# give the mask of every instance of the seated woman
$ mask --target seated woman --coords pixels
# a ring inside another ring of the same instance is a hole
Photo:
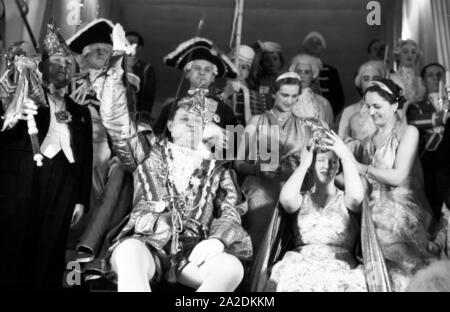
[[[297,212],[294,233],[296,248],[292,251],[288,251],[280,262],[276,263],[266,287],[266,291],[367,291],[364,273],[360,267],[356,267],[356,261],[353,252],[359,233],[359,227],[357,219],[350,211],[359,213],[364,195],[363,185],[357,169],[355,160],[351,152],[340,138],[335,133],[327,132],[321,147],[315,148],[313,144],[304,149],[301,155],[301,163],[283,187],[280,196],[280,202],[286,212],[292,214]],[[309,169],[313,172],[314,186],[303,195],[299,192]],[[340,166],[339,159],[342,163],[345,182],[345,192],[336,188],[334,182]]]
[[[249,121],[245,133],[249,136],[242,140],[238,150],[239,160],[234,161],[236,168],[239,173],[247,176],[242,185],[242,190],[248,199],[249,210],[246,216],[247,225],[246,229],[250,234],[255,252],[256,253],[266,232],[281,189],[281,183],[285,181],[299,164],[299,155],[309,136],[307,129],[300,120],[291,114],[292,105],[296,102],[300,89],[300,78],[297,73],[289,72],[278,77],[273,85],[274,101],[274,107],[263,114],[253,116]]]
[[[150,291],[150,281],[155,282],[163,277],[170,282],[178,282],[201,291],[234,291],[243,279],[243,267],[239,259],[249,259],[252,254],[251,240],[241,225],[241,216],[247,211],[247,205],[242,200],[232,179],[230,170],[224,168],[225,161],[215,161],[205,144],[214,132],[214,112],[205,109],[194,100],[179,101],[170,114],[167,126],[172,140],[148,140],[136,130],[136,126],[130,117],[126,103],[126,94],[124,84],[123,51],[129,48],[120,43],[125,34],[117,25],[113,31],[115,51],[110,62],[101,109],[102,121],[122,162],[128,170],[133,172],[134,182],[133,211],[110,236],[112,244],[104,262],[107,273],[117,277],[119,291]]]
[[[397,111],[401,109],[404,99],[401,95],[401,88],[390,79],[381,79],[372,82],[365,92],[364,99],[371,117],[377,129],[374,134],[364,140],[357,158],[362,162],[357,164],[359,172],[367,178],[368,186],[369,206],[375,229],[376,234],[382,250],[393,291],[403,291],[412,275],[419,269],[425,266],[436,257],[427,250],[431,247],[429,230],[432,223],[432,214],[424,193],[423,178],[418,158],[418,149],[419,137],[418,130],[414,127],[403,123]]]
[[[302,118],[313,118],[326,123],[330,128],[334,128],[334,114],[330,103],[326,98],[314,92],[311,87],[314,80],[318,78],[322,64],[319,58],[305,54],[299,54],[293,58],[289,70],[296,72],[301,76],[301,86],[302,90],[297,102],[293,107],[292,111],[295,116]]]
[[[255,277],[264,271],[263,264],[268,248],[269,234],[268,230],[275,211],[282,184],[299,164],[300,153],[309,137],[309,129],[303,124],[302,120],[294,116],[291,112],[292,107],[297,100],[300,90],[300,76],[293,72],[288,72],[279,76],[272,87],[274,102],[274,107],[263,114],[253,116],[249,121],[245,129],[245,139],[241,140],[238,151],[239,160],[234,161],[237,171],[242,175],[247,175],[242,185],[242,192],[246,195],[248,203],[248,211],[244,220],[245,228],[251,237],[255,258],[250,276],[251,285],[250,290],[255,291],[261,290],[257,284],[265,278]]]

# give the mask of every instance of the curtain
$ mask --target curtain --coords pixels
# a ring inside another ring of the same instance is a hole
[[[450,5],[449,0],[430,0],[432,19],[434,30],[433,28],[434,35],[436,42],[437,58],[438,62],[442,64],[449,70],[450,68],[450,31],[449,18],[450,10],[449,12]]]
[[[430,63],[439,61],[436,52],[436,38],[433,34],[435,33],[435,26],[436,22],[432,17],[431,9],[435,2],[440,2],[433,0],[403,0],[402,13],[402,30],[401,39],[413,39],[419,46],[422,51],[422,55],[419,61],[418,68],[419,69]],[[439,14],[445,14],[443,12]]]

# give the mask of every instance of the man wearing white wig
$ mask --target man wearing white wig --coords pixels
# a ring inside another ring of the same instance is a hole
[[[112,53],[112,42],[111,35],[114,24],[107,19],[99,18],[87,24],[67,40],[70,49],[79,56],[80,73],[72,82],[71,97],[79,103],[87,107],[92,115],[93,139],[93,158],[92,187],[90,197],[90,214],[86,215],[77,227],[73,228],[70,234],[68,249],[76,247],[77,253],[76,260],[82,262],[91,262],[99,251],[111,215],[120,215],[125,213],[127,208],[131,205],[131,176],[126,173],[120,165],[118,158],[114,154],[108,140],[106,130],[101,122],[100,109],[106,74],[106,69]],[[127,73],[127,81],[132,85],[139,87],[139,78],[131,73]],[[133,95],[135,90],[130,87],[127,93],[128,96]],[[134,103],[130,107],[130,111],[134,112]],[[127,200],[120,200],[127,197]]]
[[[322,65],[320,59],[310,55],[304,54],[299,54],[293,58],[289,70],[296,72],[301,76],[301,84],[302,90],[297,102],[292,109],[292,113],[298,117],[303,118],[313,118],[326,123],[331,129],[334,124],[334,118],[333,111],[330,104],[326,98],[314,92],[311,88],[312,81],[316,79],[319,75],[320,69]]]
[[[224,77],[234,79],[238,77],[237,70],[230,60],[213,45],[213,42],[205,38],[196,37],[182,43],[173,51],[164,58],[164,64],[184,71],[184,77],[189,81],[189,89],[185,97],[180,101],[200,101],[199,105],[204,106],[203,109],[207,109],[214,114],[214,123],[225,130],[227,125],[237,125],[236,118],[232,108],[212,93],[210,89],[216,77]],[[178,101],[171,98],[163,107],[153,130],[157,135],[164,134],[170,113]]]
[[[317,92],[324,96],[330,103],[332,107],[334,115],[337,116],[344,107],[345,99],[341,82],[337,69],[327,64],[323,64],[319,74],[318,80],[319,84]],[[305,53],[321,59],[323,52],[326,47],[326,42],[323,36],[319,32],[313,31],[305,37],[302,43],[301,50]]]
[[[339,129],[338,133],[341,138],[347,142],[354,139],[360,141],[375,132],[376,128],[374,123],[368,112],[364,107],[364,100],[362,97],[358,102],[348,106],[343,110],[339,125]],[[355,86],[360,94],[362,96],[369,85],[371,81],[386,77],[387,71],[383,61],[379,60],[370,60],[360,66],[356,77],[355,78]]]

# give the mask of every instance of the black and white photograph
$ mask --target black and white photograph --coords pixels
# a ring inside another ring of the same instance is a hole
[[[281,293],[323,293],[450,292],[450,0],[0,0],[0,291],[62,293],[76,295],[88,293],[145,292],[174,311],[245,309],[267,311],[288,306]]]

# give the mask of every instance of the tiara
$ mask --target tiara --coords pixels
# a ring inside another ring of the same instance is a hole
[[[279,76],[275,81],[278,81],[282,79],[291,78],[296,79],[300,82],[301,82],[301,78],[296,72],[290,71],[285,73],[284,73]]]

